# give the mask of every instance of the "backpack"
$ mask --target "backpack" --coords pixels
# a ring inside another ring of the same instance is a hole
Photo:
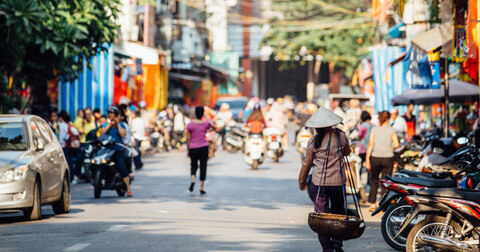
[[[366,151],[368,149],[369,139],[371,131],[373,127],[373,124],[370,124],[370,125],[366,123],[362,124],[367,128],[367,132],[365,137],[363,141],[363,145]]]
[[[66,140],[66,144],[67,148],[73,148],[75,149],[80,148],[80,134],[78,130],[72,125],[70,123],[68,130],[68,139]]]

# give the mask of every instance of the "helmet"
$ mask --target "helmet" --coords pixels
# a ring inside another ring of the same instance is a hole
[[[272,98],[268,98],[267,100],[267,104],[270,105],[271,105],[276,101]]]
[[[230,105],[227,103],[222,103],[220,109],[227,110],[231,109],[230,108]]]
[[[139,102],[139,106],[142,110],[143,109],[146,107],[146,102],[142,100],[142,101]]]
[[[109,106],[107,110],[108,113],[113,113],[116,115],[114,116],[118,116],[120,113],[120,112],[116,106]]]

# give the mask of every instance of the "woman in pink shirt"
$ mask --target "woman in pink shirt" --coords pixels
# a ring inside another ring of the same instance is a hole
[[[204,182],[206,178],[206,174],[208,155],[208,143],[206,139],[206,134],[208,129],[213,127],[212,123],[207,119],[207,121],[203,121],[202,119],[204,115],[204,110],[203,106],[199,106],[195,108],[195,115],[196,119],[192,120],[187,127],[187,141],[188,155],[191,159],[191,184],[188,191],[192,192],[193,191],[196,179],[196,173],[199,167],[200,162],[200,193],[205,194],[204,186]]]

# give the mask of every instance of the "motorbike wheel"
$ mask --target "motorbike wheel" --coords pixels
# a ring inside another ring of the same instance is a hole
[[[446,218],[442,216],[429,216],[424,220],[415,225],[411,230],[408,235],[406,246],[406,252],[421,251],[436,251],[440,251],[451,250],[451,247],[441,247],[437,245],[436,247],[431,246],[426,242],[421,240],[420,235],[440,239],[442,240],[447,239],[452,240],[458,242],[463,242],[454,236],[460,236],[460,232],[462,229],[459,224],[452,220],[449,225],[445,225]],[[442,235],[443,231],[445,231],[445,236]],[[453,249],[453,251],[463,251],[456,249],[458,250]]]
[[[64,179],[63,183],[63,187],[60,199],[52,204],[52,208],[55,214],[62,214],[69,213],[71,208],[71,201],[70,186],[68,181],[68,177],[67,175]]]
[[[123,183],[121,187],[116,189],[117,195],[120,197],[124,197],[127,190],[126,188],[126,184],[125,186]]]
[[[402,198],[397,204],[390,206],[382,217],[381,228],[382,235],[387,244],[393,248],[397,250],[404,251],[406,247],[407,236],[401,235],[394,240],[393,238],[398,232],[400,230],[401,224],[406,217],[408,213],[412,212],[412,207]],[[408,228],[404,233],[408,234]]]
[[[90,165],[86,164],[84,167],[85,171],[85,181],[86,183],[90,183],[92,178],[92,173],[90,169]]]
[[[102,187],[101,178],[102,180],[101,175],[102,175],[100,170],[97,170],[95,175],[94,182],[94,197],[96,198],[100,198],[101,196]]]
[[[254,160],[252,164],[252,169],[257,170],[259,165],[259,164],[258,160]]]
[[[274,162],[278,163],[279,161],[279,156],[275,156],[273,160]]]

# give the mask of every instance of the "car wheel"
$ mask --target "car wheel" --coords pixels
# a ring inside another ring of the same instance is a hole
[[[41,198],[40,183],[36,180],[34,185],[33,198],[32,207],[27,208],[23,211],[25,219],[29,221],[37,220],[41,219],[42,214],[41,213]]]
[[[71,208],[71,200],[70,185],[68,180],[68,176],[64,177],[63,186],[61,197],[58,201],[53,203],[52,206],[53,210],[55,214],[62,214],[69,213]]]
[[[95,175],[94,182],[94,197],[96,198],[100,198],[101,196],[102,187],[101,178],[102,180],[101,175],[102,175],[100,170],[97,170]]]

